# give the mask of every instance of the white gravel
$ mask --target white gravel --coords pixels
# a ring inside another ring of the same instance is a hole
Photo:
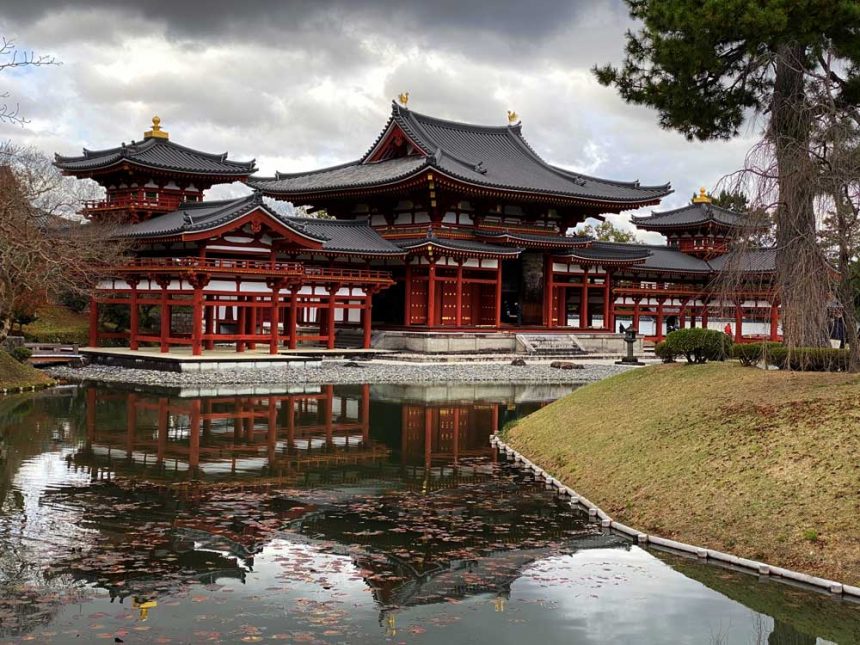
[[[519,383],[584,383],[596,381],[632,368],[606,363],[582,363],[584,368],[567,370],[552,368],[546,363],[533,363],[522,366],[496,363],[414,364],[373,361],[360,362],[349,367],[346,361],[324,360],[320,367],[300,368],[283,367],[230,369],[192,373],[167,372],[95,365],[79,368],[59,367],[48,370],[53,377],[73,382],[87,381],[162,386],[237,385],[260,385],[276,383],[322,383],[326,384],[401,383],[435,382],[440,383],[496,382]]]

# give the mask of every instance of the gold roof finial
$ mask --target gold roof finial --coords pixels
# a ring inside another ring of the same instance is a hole
[[[409,98],[409,91],[398,94],[398,98],[399,102],[405,107],[407,105]]]
[[[694,196],[692,201],[694,204],[701,203],[711,203],[712,201],[711,197],[707,193],[705,186],[701,187],[698,195]]]
[[[507,112],[507,117],[509,125],[513,125],[514,124],[519,120],[519,116],[515,111],[509,110]]]
[[[155,115],[152,119],[152,129],[144,133],[144,138],[152,138],[165,139],[165,140],[169,138],[169,132],[162,130],[160,124],[161,120],[159,116]]]

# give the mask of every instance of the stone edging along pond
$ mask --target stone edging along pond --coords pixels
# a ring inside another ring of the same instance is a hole
[[[614,520],[595,504],[558,480],[541,468],[505,443],[495,435],[491,435],[490,442],[494,447],[540,479],[546,481],[546,486],[556,490],[561,497],[568,497],[571,507],[581,507],[587,510],[590,518],[600,522],[602,527],[613,530],[641,544],[652,545],[660,549],[694,556],[700,559],[713,561],[722,565],[727,565],[747,572],[810,586],[820,591],[826,591],[835,595],[841,595],[860,600],[860,587],[845,584],[717,551],[643,533]]]

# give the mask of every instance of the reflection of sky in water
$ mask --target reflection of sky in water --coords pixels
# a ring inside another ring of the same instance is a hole
[[[462,446],[481,446],[473,459],[462,459],[453,479],[444,432],[451,433],[451,414],[436,415],[450,425],[425,431],[438,434],[430,454],[424,451],[425,429],[403,434],[396,388],[379,387],[371,398],[374,404],[368,441],[389,447],[377,470],[365,470],[356,479],[319,479],[311,486],[277,494],[287,507],[279,530],[252,536],[250,549],[244,551],[242,522],[224,540],[211,517],[255,521],[255,501],[240,507],[215,495],[201,506],[208,514],[196,526],[195,505],[168,508],[172,499],[124,494],[112,499],[113,483],[93,480],[85,464],[76,470],[86,431],[73,422],[44,427],[44,414],[34,423],[31,445],[15,434],[18,463],[5,470],[14,491],[6,497],[0,517],[0,546],[6,547],[4,568],[20,557],[28,562],[27,580],[37,584],[79,586],[102,575],[97,565],[76,581],[66,568],[51,582],[38,573],[51,560],[81,546],[110,550],[131,540],[144,540],[130,552],[147,553],[147,526],[172,526],[173,542],[159,542],[152,562],[164,566],[164,555],[200,556],[183,564],[194,584],[168,584],[157,591],[159,572],[134,580],[115,574],[107,583],[116,598],[94,587],[90,599],[59,607],[47,626],[37,625],[30,634],[46,642],[93,642],[123,633],[125,642],[259,642],[277,642],[289,636],[300,642],[362,642],[485,643],[652,643],[808,645],[816,639],[767,641],[775,621],[685,575],[639,548],[607,548],[607,542],[589,543],[577,536],[559,538],[572,554],[545,545],[531,545],[522,540],[550,526],[543,517],[559,517],[542,485],[528,503],[526,486],[513,486],[509,470],[499,480],[484,439],[490,433],[487,402],[474,401],[486,414],[463,424]],[[468,524],[474,520],[491,528],[527,522],[514,541],[483,551],[457,553],[441,541],[423,546],[418,536],[400,542],[389,529],[408,525],[406,515],[448,529],[447,512],[465,519],[463,535],[476,539]],[[135,445],[126,460],[125,409],[114,393],[114,407],[103,408],[93,449],[100,471],[131,478],[153,465],[153,454]],[[230,472],[243,472],[247,483],[268,470],[265,446],[247,446],[231,456],[233,422],[216,418],[209,431],[219,439],[218,452],[203,457],[205,476],[230,487]],[[328,438],[309,432],[290,447],[279,434],[273,450],[300,459],[322,454],[344,454],[346,445],[360,445],[366,440],[351,428]],[[187,473],[181,450],[189,438],[187,417],[170,417],[168,439],[181,449],[169,469]],[[143,624],[129,597],[119,599],[134,583],[159,601]],[[804,595],[782,598],[776,583],[759,583],[781,610],[817,606]],[[442,406],[432,388],[409,386],[411,406],[421,408],[415,419],[424,424],[423,406]],[[376,575],[404,575],[411,557],[424,553],[428,559],[386,592]],[[318,515],[302,517],[302,535],[282,530],[297,520],[287,512],[295,502]],[[354,390],[340,390],[348,417],[359,417]],[[157,441],[151,420],[141,415],[138,436]],[[384,494],[388,507],[370,511],[365,499]],[[193,569],[211,556],[217,563],[211,575]],[[518,410],[502,398],[496,399],[499,415]],[[497,499],[504,502],[473,513],[482,500]],[[841,621],[860,620],[860,611],[834,615]],[[417,458],[401,461],[401,445]],[[380,599],[402,605],[384,608]],[[0,640],[4,621],[0,598]],[[723,575],[730,588],[735,574]],[[413,554],[400,557],[405,545]],[[26,417],[19,431],[28,432]],[[363,511],[350,506],[360,500]]]

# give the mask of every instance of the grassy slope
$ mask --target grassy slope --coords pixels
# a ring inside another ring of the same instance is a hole
[[[702,366],[663,365],[635,370],[585,387],[524,419],[507,433],[509,443],[603,508],[614,518],[641,530],[836,579],[860,585],[860,380],[853,375],[770,372],[728,364],[710,364]]]
[[[37,310],[37,319],[34,323],[24,326],[23,331],[29,342],[59,343],[71,343],[86,344],[88,337],[88,315],[84,313],[77,313],[65,307],[58,305],[46,305]]]
[[[20,363],[5,351],[0,350],[0,389],[9,389],[23,387],[37,386],[50,384],[52,381],[49,377],[31,366]]]

